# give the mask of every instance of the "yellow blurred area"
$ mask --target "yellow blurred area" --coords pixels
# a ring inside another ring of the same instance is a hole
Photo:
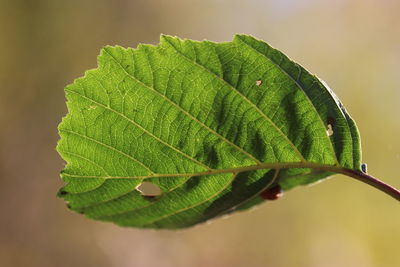
[[[182,231],[159,231],[121,228],[109,223],[96,222],[69,211],[55,195],[62,182],[58,175],[64,164],[55,149],[58,137],[57,126],[66,110],[63,88],[88,69],[96,67],[96,58],[101,47],[108,44],[136,47],[139,42],[157,44],[160,33],[200,40],[229,41],[235,33],[251,34],[272,44],[327,82],[341,99],[358,124],[362,137],[363,161],[368,163],[370,173],[400,189],[400,114],[399,110],[400,90],[400,1],[394,0],[278,0],[274,1],[252,0],[141,0],[137,1],[75,0],[0,0],[0,257],[0,266],[68,267],[72,266],[205,267],[267,266],[276,267],[334,267],[338,266],[367,267],[400,267],[400,205],[395,200],[364,184],[339,175],[317,185],[295,189],[277,201],[263,204],[256,209]]]

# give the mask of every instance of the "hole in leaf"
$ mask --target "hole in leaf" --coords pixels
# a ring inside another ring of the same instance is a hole
[[[150,182],[143,182],[137,186],[136,187],[135,189],[140,192],[142,196],[151,197],[153,197],[161,195],[162,192],[160,188],[156,185]]]
[[[272,187],[267,189],[260,194],[260,197],[267,200],[274,200],[278,199],[283,196],[283,192],[280,186],[278,185]]]
[[[327,125],[328,128],[326,132],[328,136],[332,136],[333,134],[333,132],[332,125],[330,124]]]
[[[261,80],[257,80],[256,82],[256,86],[260,86],[262,83],[262,81]]]

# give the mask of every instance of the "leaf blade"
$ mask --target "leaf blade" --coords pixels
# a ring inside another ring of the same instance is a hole
[[[99,67],[65,88],[69,113],[59,126],[60,140],[56,149],[68,163],[61,176],[68,183],[59,195],[69,202],[71,209],[85,214],[91,218],[109,221],[125,226],[164,228],[186,227],[232,211],[247,208],[260,202],[257,197],[263,190],[278,184],[286,190],[321,179],[342,168],[359,169],[360,151],[358,131],[353,121],[335,95],[320,80],[267,44],[250,36],[236,35],[231,43],[199,42],[161,35],[160,46],[141,45],[136,49],[126,49],[119,47],[105,47],[99,57]],[[160,187],[164,193],[159,197],[147,199],[134,189],[145,179]],[[186,186],[198,180],[193,193]],[[325,133],[331,126],[334,135],[329,136]],[[219,190],[214,187],[226,181]]]

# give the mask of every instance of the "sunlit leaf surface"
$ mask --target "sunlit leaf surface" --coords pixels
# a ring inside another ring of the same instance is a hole
[[[61,175],[66,184],[59,193],[71,209],[94,219],[113,222],[123,226],[154,228],[178,228],[187,227],[236,210],[246,209],[263,201],[263,197],[273,199],[280,189],[286,191],[294,187],[311,183],[329,176],[338,168],[360,169],[360,145],[357,128],[337,98],[325,84],[281,53],[264,42],[247,35],[236,35],[232,42],[216,43],[207,41],[199,42],[162,35],[159,46],[141,45],[136,49],[117,47],[104,47],[98,59],[98,67],[65,88],[69,112],[59,126],[60,138],[57,149],[67,163]]]

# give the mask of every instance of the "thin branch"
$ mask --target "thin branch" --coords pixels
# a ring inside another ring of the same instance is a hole
[[[389,185],[370,175],[366,174],[362,172],[349,169],[344,169],[341,173],[356,179],[370,185],[383,192],[391,196],[397,200],[400,201],[400,190],[397,189]]]

